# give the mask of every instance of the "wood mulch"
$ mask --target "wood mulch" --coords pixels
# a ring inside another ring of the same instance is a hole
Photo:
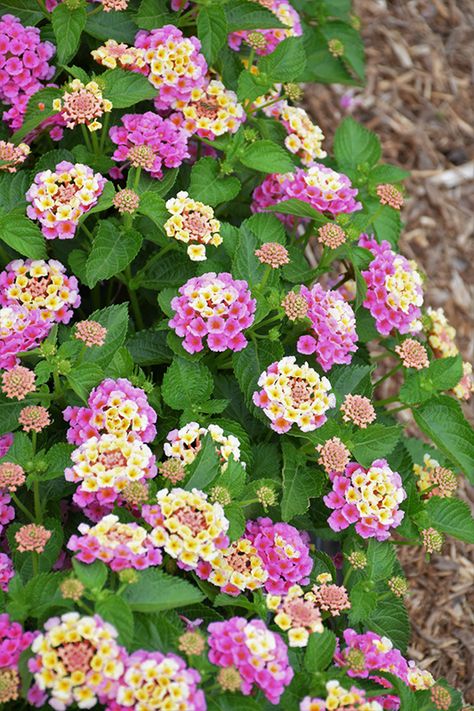
[[[407,183],[407,201],[402,213],[405,227],[400,249],[407,257],[415,259],[428,278],[425,288],[425,303],[434,307],[442,306],[458,335],[458,344],[465,360],[474,360],[474,103],[472,99],[474,28],[474,3],[470,0],[354,0],[355,10],[360,17],[367,58],[367,82],[364,88],[349,89],[343,86],[308,88],[306,99],[309,110],[326,134],[330,148],[334,128],[347,111],[341,108],[341,97],[351,97],[350,114],[381,137],[384,160],[410,170],[412,174]],[[435,556],[427,563],[421,550],[410,547],[399,552],[410,586],[408,603],[413,629],[409,655],[437,677],[443,676],[463,691],[466,703],[474,703],[474,550],[466,544],[448,538],[441,555]],[[474,493],[464,483],[460,496],[474,504]],[[466,415],[474,420],[474,407],[466,405]]]

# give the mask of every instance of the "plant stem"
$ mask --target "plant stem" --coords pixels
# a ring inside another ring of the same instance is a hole
[[[99,141],[96,132],[94,131],[95,132],[91,132],[91,138],[93,149],[94,155],[98,157],[100,156],[100,152]]]
[[[84,143],[89,152],[93,152],[89,131],[88,130],[84,124],[81,124],[81,129],[84,141]]]
[[[93,242],[93,236],[92,232],[88,229],[84,223],[83,221],[79,226],[87,236],[91,243]]]
[[[384,406],[391,403],[399,401],[398,400],[398,394],[382,400],[375,401],[373,404],[375,406]]]
[[[138,190],[139,182],[140,181],[141,169],[142,168],[138,167],[135,170],[135,174],[134,179],[133,188],[136,192]]]
[[[131,269],[130,265],[128,265],[124,273],[126,281],[127,288],[129,295],[135,319],[137,325],[139,330],[143,330],[145,326],[137,296],[134,290],[130,285],[130,282],[132,278]]]
[[[35,522],[35,518],[27,508],[19,499],[15,493],[11,492],[10,495],[16,506],[33,522]]]
[[[39,487],[39,483],[36,479],[33,483],[34,505],[36,523],[42,523],[42,511],[40,493]]]
[[[110,118],[110,116],[111,112],[107,112],[109,113],[106,113],[101,131],[100,142],[99,146],[100,150],[100,153],[102,153],[104,148],[106,138],[107,138],[108,129]]]
[[[35,551],[33,551],[32,554],[33,572],[34,576],[38,575],[39,569],[39,554]]]
[[[399,363],[391,369],[383,376],[373,384],[374,389],[383,382],[394,374],[401,369],[402,365],[403,364]]]

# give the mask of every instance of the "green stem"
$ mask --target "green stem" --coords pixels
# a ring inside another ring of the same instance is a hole
[[[84,222],[81,222],[79,226],[80,228],[86,235],[92,244],[93,240],[93,235],[91,231],[87,228]]]
[[[33,522],[35,522],[35,518],[27,508],[19,499],[15,493],[11,492],[10,495],[15,504],[25,515],[28,518]]]
[[[347,588],[347,584],[352,574],[353,570],[350,566],[344,576],[342,585]]]
[[[373,404],[375,407],[380,406],[384,406],[391,403],[398,401],[398,394],[382,400],[375,401]]]
[[[142,330],[145,328],[143,319],[142,314],[139,303],[136,293],[130,284],[132,277],[130,265],[128,265],[124,273],[126,281],[127,288],[129,295],[131,304],[138,330]]]
[[[100,142],[99,147],[100,145],[100,153],[102,154],[107,136],[110,117],[111,112],[107,112],[105,115],[102,128],[101,131]]]
[[[246,113],[251,114],[268,107],[282,100],[281,96],[276,98],[260,106],[252,108]]]
[[[39,554],[35,551],[33,551],[32,554],[33,572],[34,576],[38,575],[39,569]]]
[[[90,133],[94,155],[98,157],[100,156],[100,152],[99,140],[96,132],[94,131]]]
[[[265,271],[259,285],[259,290],[263,291],[264,288],[269,278],[270,274],[272,270],[272,267],[267,264],[265,267]]]
[[[90,17],[98,13],[102,10],[102,4],[99,4],[98,7],[97,7],[88,13],[87,17]]]
[[[400,406],[392,409],[388,409],[387,411],[390,415],[391,414],[403,411],[404,410],[410,409],[412,408],[408,405],[402,405]]]
[[[39,487],[39,483],[36,479],[33,483],[34,505],[36,523],[42,523],[42,511],[40,493]]]
[[[141,167],[137,167],[135,170],[135,174],[134,179],[133,188],[135,191],[135,193],[138,189],[140,179],[141,171]]]
[[[81,129],[85,145],[89,152],[93,153],[93,150],[91,142],[90,134],[88,130],[84,124],[81,124]]]
[[[399,363],[391,369],[383,376],[372,385],[374,389],[387,379],[389,378],[401,369],[402,365],[403,364]]]

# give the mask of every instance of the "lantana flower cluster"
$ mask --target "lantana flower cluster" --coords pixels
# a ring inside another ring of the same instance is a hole
[[[106,113],[110,113],[112,109],[112,104],[108,99],[104,98],[100,87],[95,81],[91,81],[85,84],[75,77],[66,88],[61,98],[58,98],[53,101],[53,109],[59,113],[67,128],[72,129],[79,125],[85,125],[91,132],[99,130],[103,125],[99,120]]]
[[[206,427],[201,426],[196,422],[190,422],[178,430],[176,429],[169,432],[167,436],[167,440],[164,444],[164,454],[168,457],[181,460],[183,464],[188,465],[192,463],[200,450],[203,439],[208,433],[216,444],[216,450],[222,463],[225,464],[229,459],[232,456],[235,461],[240,461],[240,442],[238,438],[231,434],[225,435],[223,428],[215,424],[210,424]]]
[[[138,164],[140,149],[143,153],[143,163],[139,166],[150,173],[151,177],[158,179],[162,177],[164,168],[172,168],[179,167],[184,160],[189,157],[188,146],[188,136],[186,132],[174,124],[171,120],[151,111],[140,114],[124,114],[121,119],[122,125],[113,126],[110,130],[110,138],[117,146],[111,158],[122,164],[129,162]],[[149,157],[145,153],[146,148],[149,152]]]
[[[136,523],[121,523],[117,515],[109,514],[92,527],[87,524],[79,524],[80,536],[73,535],[68,542],[68,548],[75,552],[75,556],[80,562],[91,563],[95,560],[99,560],[107,564],[115,572],[128,568],[140,570],[161,564],[162,559],[161,552],[154,546],[146,529]]]
[[[292,585],[284,596],[268,594],[266,598],[266,604],[269,610],[275,613],[274,622],[279,628],[288,633],[289,647],[303,647],[307,645],[310,634],[323,632],[323,625],[320,611],[314,600],[314,595],[310,592],[305,593],[300,585]]]
[[[280,28],[258,30],[258,33],[263,39],[260,46],[258,44],[255,49],[257,55],[266,55],[272,53],[281,41],[289,37],[296,37],[302,35],[302,29],[300,19],[298,14],[291,4],[283,0],[257,0],[261,5],[271,11],[280,21],[286,27]],[[248,43],[252,42],[252,32],[245,30],[239,30],[229,34],[228,41],[231,48],[236,51],[240,49],[243,42]]]
[[[25,260],[19,259],[10,262],[0,274],[0,304],[7,307],[17,305],[24,307],[30,310],[39,310],[41,319],[68,324],[72,317],[74,309],[78,308],[81,302],[79,294],[78,282],[75,276],[68,276],[64,265],[56,260]]]
[[[317,361],[326,373],[335,364],[349,364],[352,359],[352,355],[357,349],[358,336],[356,330],[355,315],[351,307],[337,291],[330,290],[325,291],[321,285],[317,284],[310,289],[304,286],[300,288],[300,293],[306,301],[308,306],[307,315],[311,322],[311,335],[302,336],[298,339],[297,346],[298,352],[309,355],[314,353]]]
[[[290,682],[294,673],[288,661],[287,648],[280,636],[269,630],[263,621],[257,620],[249,621],[241,617],[234,617],[226,621],[211,623],[208,628],[209,634],[208,643],[210,648],[209,659],[212,663],[224,668],[234,667],[240,675],[241,679],[240,691],[245,695],[250,695],[254,687],[260,688],[271,703],[277,704],[285,688]]]
[[[203,261],[207,259],[206,245],[217,247],[223,242],[220,233],[220,223],[214,216],[213,208],[199,201],[193,200],[186,191],[180,191],[176,197],[169,199],[166,203],[166,208],[170,215],[163,226],[167,236],[187,244],[187,254],[192,261]]]
[[[356,708],[359,711],[382,711],[382,707],[377,700],[367,700],[365,691],[354,686],[349,689],[344,688],[338,680],[331,680],[326,683],[326,688],[327,694],[325,699],[321,698],[317,698],[305,697],[300,704],[300,711],[337,711],[341,710],[351,711]]]
[[[293,106],[284,99],[272,105],[267,108],[263,108],[264,113],[273,117],[280,121],[287,131],[288,135],[285,139],[285,145],[288,150],[299,157],[304,165],[309,167],[318,159],[324,159],[328,154],[321,148],[325,137],[320,127],[312,122],[306,111],[302,108]]]
[[[30,631],[24,631],[22,625],[11,620],[8,614],[4,613],[0,615],[0,703],[4,704],[8,702],[14,701],[18,698],[20,690],[20,679],[18,667],[20,656],[30,645],[35,637],[35,633]]]
[[[456,356],[459,352],[456,342],[456,330],[450,325],[442,308],[434,309],[428,307],[427,311],[428,323],[427,332],[428,342],[432,349],[436,357],[441,358]],[[453,393],[459,400],[469,400],[474,390],[474,382],[472,365],[468,362],[463,362],[463,374],[459,382],[453,389]]]
[[[23,143],[18,144],[17,146],[13,143],[0,140],[0,171],[6,171],[10,173],[15,173],[20,165],[26,160],[30,153],[30,148],[27,144]]]
[[[364,538],[374,537],[378,540],[385,540],[389,538],[391,529],[396,528],[402,521],[404,513],[399,507],[406,497],[400,475],[392,470],[385,459],[379,459],[374,461],[369,468],[365,468],[356,463],[348,463],[343,474],[332,472],[328,475],[332,483],[332,491],[323,498],[326,506],[334,510],[327,520],[333,530],[338,531],[344,530],[354,523],[357,533]]]
[[[96,173],[89,167],[79,163],[73,164],[67,161],[63,161],[57,164],[54,171],[46,170],[41,172],[36,175],[33,183],[26,194],[26,199],[30,204],[27,208],[27,216],[40,222],[43,235],[48,239],[70,239],[74,237],[80,218],[96,205],[105,185],[106,181],[100,173]]]
[[[440,465],[438,461],[433,458],[426,452],[423,458],[423,464],[414,463],[413,467],[413,471],[416,477],[416,483],[420,493],[423,498],[430,498],[433,496],[439,496],[443,498],[451,498],[457,490],[458,484],[456,475],[449,469]]]
[[[247,344],[243,331],[252,325],[257,301],[251,297],[250,290],[246,281],[233,279],[230,273],[224,272],[220,273],[208,272],[199,277],[190,278],[179,290],[179,296],[172,299],[171,306],[175,314],[168,324],[183,339],[182,345],[190,354],[204,350],[204,339],[211,351],[223,351],[227,349],[234,351],[241,351]]]
[[[40,310],[30,310],[23,306],[15,305],[0,307],[0,368],[9,370],[19,363],[18,354],[34,349],[46,338],[52,325],[50,321],[43,320]]]
[[[139,71],[144,69],[146,65],[144,55],[144,50],[134,47],[130,47],[124,43],[120,43],[113,39],[109,39],[102,45],[91,52],[92,57],[97,63],[110,69],[120,68]]]
[[[359,246],[369,250],[375,255],[367,270],[361,272],[367,284],[367,293],[364,302],[364,307],[368,309],[375,320],[377,329],[380,334],[387,336],[394,330],[402,334],[409,333],[416,333],[421,330],[421,308],[423,300],[422,278],[416,267],[415,263],[394,252],[389,243],[385,240],[379,245],[376,240],[365,235],[360,235]]]
[[[306,363],[298,365],[294,356],[288,356],[272,364],[259,376],[258,385],[262,390],[254,392],[253,401],[256,406],[262,408],[266,415],[271,421],[271,428],[280,434],[287,432],[295,423],[302,432],[309,432],[323,425],[327,418],[325,413],[336,404],[335,397],[331,390],[331,385],[327,377],[320,377],[317,372]]]
[[[67,438],[70,443],[78,445],[84,444],[90,438],[98,438],[103,434],[119,436],[132,434],[145,443],[151,442],[156,436],[156,413],[149,404],[146,394],[142,389],[135,386],[127,378],[106,379],[90,392],[86,407],[69,406],[63,411],[64,418],[69,424]]]
[[[245,591],[252,591],[262,587],[268,579],[268,574],[263,561],[255,547],[248,538],[243,537],[232,543],[228,548],[220,550],[214,558],[209,562],[202,561],[198,564],[197,573],[200,577],[207,580],[219,588],[226,594],[235,596]]]
[[[190,98],[187,102],[177,100],[173,104],[173,108],[178,112],[171,120],[184,128],[186,132],[211,140],[226,133],[234,134],[246,119],[246,114],[235,93],[227,89],[221,81],[212,80],[204,86],[193,89]]]

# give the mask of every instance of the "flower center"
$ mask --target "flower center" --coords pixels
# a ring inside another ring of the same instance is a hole
[[[106,452],[100,454],[98,458],[99,463],[103,464],[106,469],[110,469],[116,467],[122,467],[126,466],[127,462],[125,457],[120,450],[114,450]]]
[[[184,228],[190,232],[195,237],[202,238],[206,236],[209,232],[209,226],[207,217],[196,211],[192,212],[189,212],[184,216],[183,223]]]
[[[186,525],[191,531],[193,535],[196,535],[207,527],[206,519],[203,513],[188,506],[183,506],[174,512],[174,517],[178,520],[180,524]]]
[[[308,383],[298,378],[294,378],[291,382],[290,386],[291,394],[295,407],[303,403],[311,400],[313,392]]]
[[[57,650],[57,654],[63,663],[68,673],[71,674],[76,671],[88,672],[90,668],[90,663],[96,651],[90,642],[86,641],[79,642],[66,643]]]

